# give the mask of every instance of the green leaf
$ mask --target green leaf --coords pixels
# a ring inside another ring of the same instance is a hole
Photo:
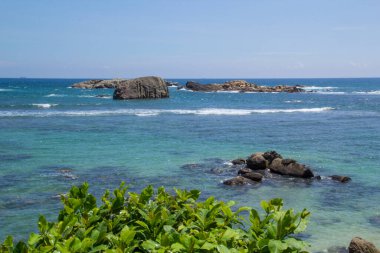
[[[154,250],[158,248],[159,246],[160,245],[156,242],[152,240],[147,240],[143,242],[141,246],[144,248],[142,249],[149,250]]]
[[[120,236],[120,238],[124,243],[129,244],[132,242],[136,234],[137,233],[133,230],[132,230],[127,226],[125,226],[122,230]]]
[[[206,242],[202,245],[201,249],[206,250],[211,250],[215,249],[218,245],[217,244],[213,244],[208,242]]]
[[[217,251],[221,253],[230,253],[230,251],[226,246],[222,245],[218,245],[217,247]]]
[[[270,253],[280,253],[284,251],[288,248],[286,244],[279,240],[270,240],[268,244],[268,246]]]
[[[33,233],[31,233],[29,237],[28,244],[29,245],[31,246],[34,245],[40,241],[41,237],[40,235]]]
[[[173,243],[170,248],[175,252],[181,252],[181,251],[186,249],[183,245],[177,242],[175,243]]]

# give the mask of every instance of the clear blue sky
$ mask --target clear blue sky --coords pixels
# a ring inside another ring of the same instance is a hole
[[[28,0],[0,0],[0,77],[80,77],[89,78],[134,77],[148,75],[157,75],[168,78],[225,77],[237,78],[282,77],[380,77],[380,0],[186,0]]]

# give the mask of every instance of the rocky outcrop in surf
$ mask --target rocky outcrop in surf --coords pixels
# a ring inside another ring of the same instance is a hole
[[[240,166],[236,177],[228,179],[223,181],[223,184],[230,185],[243,185],[262,181],[264,179],[270,180],[275,175],[279,175],[276,177],[282,177],[306,179],[321,180],[322,176],[315,176],[315,174],[310,167],[304,164],[300,163],[293,159],[287,159],[275,151],[269,151],[265,152],[260,152],[250,155],[247,159],[239,158],[231,161],[232,166]],[[346,176],[335,175],[328,177],[323,177],[343,183],[349,182],[352,179]],[[244,181],[242,178],[249,179]]]
[[[125,80],[120,83],[116,88],[113,94],[114,99],[138,99],[159,98],[165,98],[169,97],[169,92],[167,86],[165,82],[162,78],[158,77],[151,76],[149,77],[143,77],[129,80]]]
[[[74,84],[70,87],[74,88],[93,89],[102,89],[115,88],[123,82],[127,80],[125,79],[121,79],[103,80],[98,79],[96,80],[90,80],[77,83]]]
[[[75,88],[94,89],[106,89],[111,88],[115,89],[113,96],[114,99],[136,99],[159,98],[164,98],[169,97],[168,84],[173,85],[174,83],[169,83],[165,81],[159,77],[149,76],[147,77],[142,77],[134,79],[123,79],[101,80],[90,80],[73,84],[71,87]]]
[[[232,81],[228,81],[222,84],[202,84],[192,81],[188,81],[184,87],[178,87],[183,88],[189,90],[203,92],[233,91],[244,92],[283,92],[292,93],[301,92],[305,92],[301,85],[291,86],[280,85],[274,86],[261,86],[248,82],[244,80],[234,80]]]

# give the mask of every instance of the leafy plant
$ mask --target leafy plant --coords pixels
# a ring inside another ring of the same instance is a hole
[[[48,222],[44,216],[40,216],[38,224],[39,234],[31,233],[28,241],[14,244],[12,237],[8,236],[0,247],[0,252],[60,252],[65,253],[78,252],[107,252],[111,253],[134,252],[262,252],[303,252],[308,247],[307,243],[293,236],[306,228],[307,217],[311,214],[305,210],[297,214],[292,210],[282,210],[283,204],[282,199],[273,199],[268,202],[262,200],[261,205],[266,214],[261,215],[254,209],[247,207],[241,207],[234,211],[232,207],[236,204],[232,201],[226,203],[210,197],[204,201],[197,201],[201,192],[197,190],[184,190],[174,189],[175,194],[170,194],[161,186],[155,194],[152,186],[146,187],[141,193],[127,192],[127,188],[123,184],[111,194],[107,190],[102,198],[103,205],[97,206],[95,197],[88,193],[89,184],[85,183],[79,187],[73,186],[67,196],[62,196],[63,208],[60,212],[56,222]],[[249,212],[249,221],[245,220],[241,212]]]

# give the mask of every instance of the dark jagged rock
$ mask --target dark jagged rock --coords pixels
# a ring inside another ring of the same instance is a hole
[[[313,172],[306,166],[295,161],[296,160],[286,159],[277,158],[272,161],[272,162],[269,167],[270,171],[274,173],[296,177],[305,178],[310,178],[314,176]],[[285,160],[285,163],[282,162]]]
[[[236,176],[238,177],[233,178],[223,181],[223,184],[232,186],[243,185],[252,184],[255,182],[247,178],[240,176]]]
[[[125,79],[113,79],[111,80],[90,80],[73,84],[71,87],[75,88],[94,89],[98,89],[115,88],[123,82],[127,80]]]
[[[246,163],[246,160],[242,158],[238,158],[233,160],[230,162],[234,165],[241,165]]]
[[[351,240],[348,250],[349,253],[378,253],[380,252],[372,243],[365,240],[359,237],[356,237]]]
[[[351,178],[346,176],[334,175],[332,175],[331,178],[332,180],[337,181],[344,183],[351,181]]]
[[[277,158],[281,158],[282,160],[282,156],[278,153],[277,152],[272,150],[273,151],[268,151],[263,154],[263,157],[270,163],[268,164],[272,163],[273,160]]]
[[[253,170],[248,168],[243,168],[238,171],[238,175],[243,175],[244,174],[253,172]]]
[[[272,87],[273,86],[260,86],[248,82],[243,80],[232,80],[234,81],[229,81],[222,84],[201,84],[196,82],[190,81],[187,82],[184,88],[189,90],[196,91],[207,92],[228,91],[251,92],[286,92],[290,93],[299,92],[306,92],[300,85],[294,86],[288,86],[280,85]]]
[[[262,155],[258,154],[255,154],[253,155],[247,159],[246,164],[247,162],[247,167],[253,170],[263,170],[267,168],[268,164],[268,162]]]
[[[115,99],[136,99],[159,98],[164,98],[169,97],[169,92],[164,80],[158,77],[143,77],[124,81],[118,85],[114,92],[113,97]]]
[[[263,177],[263,175],[259,173],[253,172],[250,172],[242,174],[242,177],[247,178],[254,181],[259,182],[261,182]]]

